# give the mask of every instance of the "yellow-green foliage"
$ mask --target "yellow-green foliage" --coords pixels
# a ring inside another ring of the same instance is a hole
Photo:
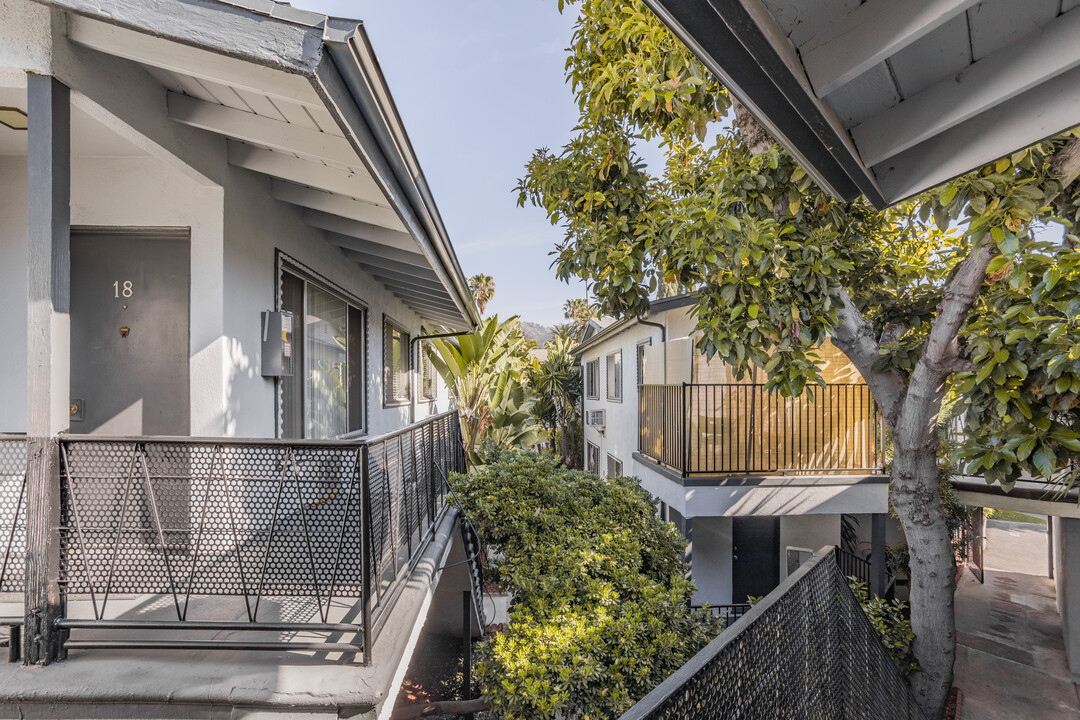
[[[476,671],[484,695],[505,718],[615,718],[686,661],[716,634],[716,628],[703,614],[688,610],[691,585],[685,578],[681,552],[685,543],[673,526],[658,519],[654,500],[630,478],[602,479],[594,475],[560,468],[555,456],[516,450],[493,450],[478,473],[453,478],[456,494],[489,548],[493,561],[488,571],[514,595],[509,628],[481,643]]]

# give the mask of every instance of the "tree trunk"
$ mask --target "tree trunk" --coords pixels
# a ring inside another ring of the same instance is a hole
[[[915,421],[905,413],[894,433],[894,455],[891,481],[891,499],[906,536],[910,553],[911,586],[910,590],[911,622],[915,636],[914,651],[922,670],[911,677],[911,686],[922,709],[929,720],[943,717],[948,693],[953,681],[953,665],[956,651],[954,605],[955,567],[950,535],[939,490],[937,450],[938,438],[932,422],[927,422],[921,427],[904,426]]]

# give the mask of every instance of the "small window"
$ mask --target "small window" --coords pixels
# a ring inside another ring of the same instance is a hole
[[[608,355],[606,359],[607,371],[607,399],[614,401],[622,401],[622,351],[618,352]]]
[[[586,365],[585,381],[586,385],[586,396],[590,399],[599,399],[599,359],[589,361]]]
[[[636,345],[636,359],[637,363],[636,370],[636,382],[639,386],[644,384],[645,356],[646,348],[650,347],[652,343],[652,339],[650,338]]]
[[[384,319],[384,405],[388,406],[406,403],[410,400],[409,375],[410,370],[409,361],[409,337],[407,333],[388,319]]]
[[[598,473],[599,471],[600,452],[599,447],[591,442],[586,442],[587,457],[586,468],[587,472],[594,473]]]
[[[435,400],[437,396],[436,379],[434,368],[429,356],[428,357],[426,343],[421,343],[419,349],[419,361],[421,396],[426,400]]]
[[[607,477],[611,478],[618,477],[622,477],[622,462],[613,456],[609,454],[607,456]]]

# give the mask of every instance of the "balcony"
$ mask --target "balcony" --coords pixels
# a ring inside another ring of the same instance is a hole
[[[884,425],[866,384],[834,384],[812,388],[799,398],[786,398],[767,390],[763,384],[687,384],[679,385],[641,385],[639,397],[639,454],[685,477],[727,475],[881,474],[884,456]]]

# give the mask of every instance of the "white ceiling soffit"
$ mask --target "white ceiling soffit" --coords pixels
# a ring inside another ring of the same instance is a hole
[[[873,203],[882,208],[1080,123],[1080,39],[1080,0],[645,0],[710,67],[724,78],[765,125],[833,193],[850,200],[852,183]]]
[[[429,249],[419,242],[402,216],[342,128],[349,123],[340,120],[312,79],[323,70],[310,56],[312,27],[291,27],[285,22],[261,24],[256,28],[243,28],[260,40],[269,32],[269,51],[256,42],[252,53],[275,53],[272,67],[78,14],[69,15],[68,38],[81,45],[143,64],[167,89],[167,112],[173,121],[226,137],[229,164],[271,177],[271,195],[281,201],[302,207],[306,223],[325,232],[326,238],[420,315],[452,327],[468,327],[470,315],[448,289],[455,285]],[[177,3],[182,9],[223,10],[229,19],[249,14],[244,9],[214,3]],[[84,2],[53,3],[77,13]],[[290,12],[287,6],[275,4],[274,9]],[[146,18],[158,20],[151,7]],[[124,12],[140,3],[125,4]],[[322,43],[321,32],[314,35]]]

